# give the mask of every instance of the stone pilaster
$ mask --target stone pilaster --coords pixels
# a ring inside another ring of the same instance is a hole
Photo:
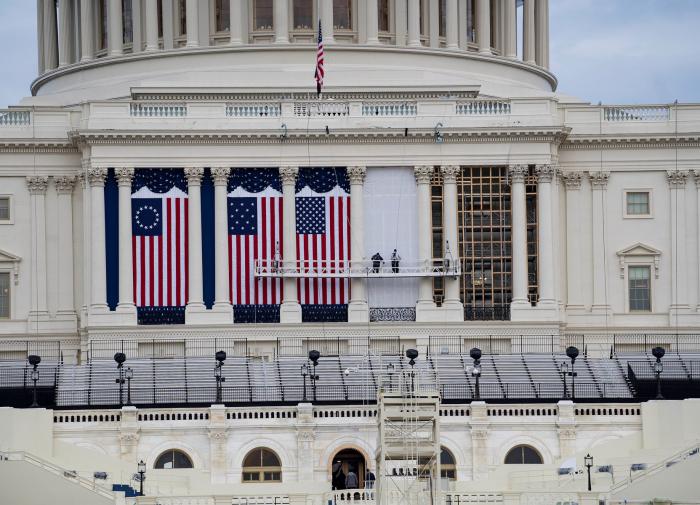
[[[137,313],[134,301],[133,264],[131,251],[132,243],[132,222],[131,199],[132,181],[136,171],[133,167],[120,167],[114,169],[118,185],[119,245],[118,253],[119,261],[119,300],[116,311],[121,314],[121,323],[127,325],[137,325]]]
[[[226,422],[226,407],[223,405],[212,405],[210,408],[208,434],[210,445],[210,466],[212,483],[217,484],[226,483],[227,463],[227,452],[228,432]]]
[[[690,309],[688,301],[687,276],[688,267],[687,260],[687,246],[686,241],[687,233],[686,184],[689,174],[687,170],[668,170],[667,176],[670,192],[670,220],[671,242],[671,288],[670,325],[677,325],[679,315],[688,313]]]
[[[90,255],[91,260],[90,277],[90,294],[91,302],[89,310],[90,324],[97,323],[99,319],[98,315],[108,313],[106,298],[106,259],[105,236],[105,205],[104,194],[105,182],[108,172],[106,167],[90,167],[87,172],[88,181],[90,186],[91,239],[90,244],[91,248]]]
[[[575,407],[574,403],[570,400],[563,400],[558,402],[558,406],[557,428],[559,443],[559,458],[564,459],[574,456],[576,452],[576,430]]]
[[[215,268],[216,272],[215,283],[215,300],[213,311],[216,315],[216,322],[222,324],[231,323],[233,319],[233,310],[229,291],[230,276],[228,256],[228,214],[227,191],[229,176],[232,170],[228,167],[212,167],[211,172],[214,184],[215,202]]]
[[[509,168],[511,187],[511,209],[512,217],[511,221],[512,231],[512,293],[511,314],[514,309],[527,309],[531,307],[528,298],[528,274],[527,251],[527,221],[526,210],[525,179],[528,174],[528,165],[514,165]]]
[[[553,165],[536,165],[536,171],[538,183],[537,188],[538,196],[537,200],[538,210],[538,271],[539,293],[538,308],[552,311],[548,318],[556,317],[555,282],[554,239],[552,193],[553,195],[552,183],[555,172]]]
[[[46,235],[46,193],[48,186],[48,176],[26,176],[28,190],[30,194],[30,212],[32,228],[31,267],[32,272],[31,305],[29,316],[29,331],[40,329],[39,322],[48,320],[47,289],[47,258]]]
[[[298,480],[301,482],[309,482],[314,480],[314,476],[315,446],[315,424],[313,416],[313,406],[309,403],[300,403],[297,407],[298,411],[297,416],[296,430],[297,436],[297,458]]]
[[[124,406],[121,410],[121,415],[119,429],[119,433],[120,451],[122,460],[135,464],[138,460],[138,447],[140,436],[140,429],[138,425],[138,412],[136,407],[132,406]]]
[[[417,229],[419,246],[418,258],[421,263],[426,265],[430,264],[432,257],[431,203],[431,181],[434,170],[432,165],[414,166],[414,172],[417,188],[417,203],[418,225]],[[426,277],[419,280],[419,295],[416,307],[416,321],[429,321],[435,317],[436,304],[433,300],[433,283],[432,278]]]
[[[605,223],[605,217],[607,210],[607,195],[606,191],[610,173],[605,171],[590,172],[589,176],[592,190],[592,236],[593,252],[593,299],[592,312],[606,318],[612,313],[607,298],[606,286],[605,237],[606,230]]]
[[[297,260],[296,243],[296,225],[295,186],[299,168],[295,166],[285,166],[278,168],[282,184],[283,194],[283,220],[284,224],[283,233],[283,265],[287,268],[294,268]],[[292,278],[283,278],[283,299],[280,310],[280,322],[285,323],[301,323],[301,306],[297,298],[296,279]]]
[[[204,172],[203,167],[185,167],[184,173],[188,183],[188,232],[189,236],[188,247],[189,297],[186,308],[186,322],[195,324],[206,322],[205,314],[206,310],[203,300],[203,275],[202,252],[201,209],[201,182]]]
[[[74,255],[72,195],[76,180],[76,176],[59,176],[54,178],[54,182],[57,193],[58,208],[58,289],[57,318],[67,319],[74,323],[76,319],[74,292],[74,276],[73,261]]]
[[[490,462],[488,452],[489,424],[488,411],[486,403],[481,401],[477,401],[470,404],[471,415],[470,428],[472,451],[472,480],[482,480],[488,477]]]
[[[581,188],[582,178],[582,172],[565,172],[563,176],[566,193],[566,216],[567,270],[567,311],[574,311],[583,312],[584,308],[583,289],[583,261],[582,248],[584,247],[581,235],[580,222],[580,214],[583,207],[583,201]]]
[[[450,268],[457,270],[460,263],[459,230],[458,225],[458,201],[457,178],[461,171],[461,167],[457,165],[442,165],[440,169],[443,181],[443,249],[446,255],[450,253]],[[444,321],[464,321],[464,311],[460,296],[460,278],[456,274],[444,278],[445,294],[444,301],[441,308],[444,313]]]
[[[350,224],[351,236],[351,266],[355,268],[360,267],[364,256],[364,202],[363,191],[366,172],[366,166],[352,166],[347,169],[350,185],[351,220]],[[369,311],[366,293],[366,280],[361,278],[351,278],[351,297],[348,309],[348,322],[369,322]]]

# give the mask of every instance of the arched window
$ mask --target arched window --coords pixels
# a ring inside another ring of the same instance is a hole
[[[446,479],[453,480],[456,478],[456,469],[455,460],[451,452],[445,448],[441,446],[440,461],[441,477]]]
[[[171,449],[162,453],[156,460],[154,467],[156,469],[178,469],[193,468],[193,464],[188,455],[179,450]]]
[[[277,455],[271,450],[264,448],[258,448],[249,452],[244,459],[243,464],[242,480],[244,483],[249,482],[281,482],[281,464]]]
[[[511,449],[506,455],[504,463],[507,464],[542,464],[543,462],[542,458],[539,452],[530,446],[524,445],[520,445]]]

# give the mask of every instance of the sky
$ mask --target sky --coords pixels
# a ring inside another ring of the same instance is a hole
[[[596,103],[617,104],[644,103],[700,102],[700,0],[550,0],[550,19],[551,69],[559,80],[558,92]],[[37,63],[36,48],[36,2],[32,0],[0,0],[0,108],[13,104],[29,94],[29,85],[36,76]]]

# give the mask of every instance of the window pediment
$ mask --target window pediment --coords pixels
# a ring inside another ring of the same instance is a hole
[[[19,264],[22,258],[6,251],[0,249],[0,269],[6,269],[10,268],[13,274],[14,284],[17,285],[19,276]]]
[[[619,259],[620,277],[624,279],[626,266],[631,263],[644,263],[653,265],[654,269],[655,277],[659,279],[659,268],[661,251],[651,246],[638,242],[621,250],[616,253]]]

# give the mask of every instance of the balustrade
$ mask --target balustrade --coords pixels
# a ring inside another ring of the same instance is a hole
[[[187,117],[187,106],[184,104],[160,103],[132,103],[130,106],[130,115],[133,117],[157,117],[161,118],[166,117]]]
[[[474,101],[460,102],[456,103],[456,114],[461,115],[506,115],[511,113],[511,106],[509,101],[499,100],[472,100]]]
[[[321,101],[317,102],[295,102],[294,107],[294,116],[311,117],[328,117],[349,116],[350,111],[349,103],[345,102],[326,102]]]
[[[610,122],[635,121],[668,121],[670,118],[670,106],[608,106],[603,109],[604,120]]]
[[[279,117],[281,114],[281,104],[277,102],[261,103],[252,103],[230,104],[226,104],[226,116],[231,117]]]
[[[362,116],[417,116],[417,104],[414,102],[396,102],[374,103],[369,102],[362,105]]]
[[[30,111],[12,110],[8,110],[4,111],[0,111],[0,126],[26,126],[31,124],[31,115]]]

